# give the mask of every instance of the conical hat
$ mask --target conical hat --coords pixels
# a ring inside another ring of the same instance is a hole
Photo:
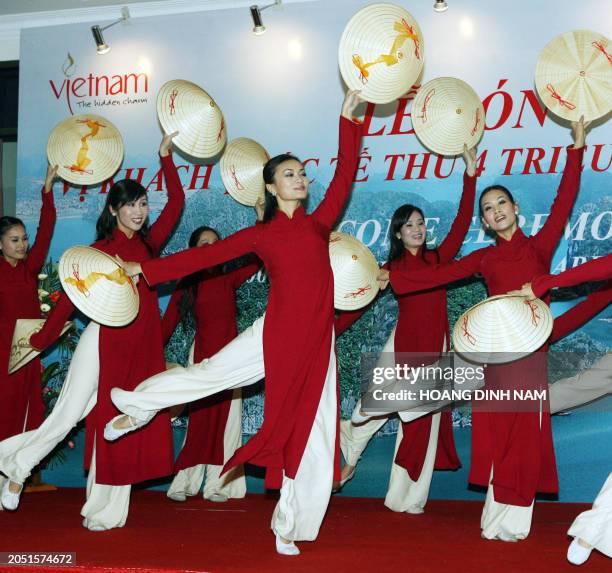
[[[329,245],[330,262],[334,278],[334,306],[340,310],[354,310],[364,307],[374,299],[379,289],[379,284],[377,279],[379,272],[379,266],[373,254],[362,242],[350,235],[339,232],[332,232],[330,236]]]
[[[246,138],[239,138],[231,141],[227,146],[221,158],[220,165],[221,176],[225,187],[231,196],[243,205],[254,206],[258,198],[264,196],[265,186],[263,178],[263,167],[270,157],[265,149],[254,140]]]
[[[601,34],[588,30],[575,30],[559,35],[546,45],[539,57],[535,73],[535,83],[538,94],[548,109],[564,119],[578,121],[582,115],[586,121],[594,120],[607,114],[612,108],[612,45],[608,39]]]
[[[194,83],[184,80],[172,80],[165,83],[159,90],[157,98],[157,115],[163,130],[167,133],[179,132],[173,141],[180,150],[195,158],[208,158],[217,155],[223,148],[226,142],[226,127],[224,117],[220,108],[209,94]]]
[[[129,324],[137,316],[139,308],[139,297],[136,285],[111,256],[94,248],[83,246],[74,246],[65,251],[59,260],[58,273],[63,289],[74,305],[87,316],[102,325],[118,327]]]
[[[422,144],[429,149],[441,155],[456,155],[462,153],[464,144],[471,148],[477,145],[482,136],[485,125],[485,111],[480,99],[474,90],[466,83],[459,79],[448,77],[440,77],[428,82],[420,88],[413,102],[412,113],[412,121],[415,132]]]
[[[339,48],[339,68],[344,81],[350,89],[361,89],[361,98],[373,103],[388,103],[406,94],[419,77],[422,70],[424,58],[424,47],[423,36],[419,27],[412,15],[403,8],[394,4],[380,3],[366,6],[355,14],[348,23],[341,38]]]
[[[41,330],[46,320],[44,319],[18,319],[16,322],[11,347],[8,369],[8,373],[11,374],[16,371],[39,355],[41,352],[32,348],[29,342],[30,337]],[[60,335],[63,335],[74,324],[70,321],[65,323]]]
[[[453,349],[472,361],[486,363],[500,363],[509,362],[528,355],[540,348],[547,340],[552,330],[553,318],[548,306],[540,299],[529,300],[522,295],[497,295],[489,298],[473,306],[460,317],[453,328]]]
[[[50,166],[58,165],[58,175],[68,182],[79,185],[95,185],[108,179],[116,173],[122,162],[124,154],[124,145],[120,132],[109,120],[101,116],[90,114],[85,114],[69,117],[55,126],[48,139],[47,148],[47,155]]]

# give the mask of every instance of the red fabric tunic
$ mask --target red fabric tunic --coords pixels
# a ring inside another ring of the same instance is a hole
[[[195,288],[195,299],[191,308],[196,323],[194,361],[198,363],[216,353],[237,336],[236,318],[236,290],[261,267],[259,263],[252,263],[227,273],[216,269],[210,273],[205,271],[181,281],[172,295],[162,321],[163,339],[167,342],[181,318],[181,300],[187,289]],[[174,465],[174,472],[201,464],[223,465],[224,453],[223,439],[231,404],[233,391],[229,390],[189,404],[189,423],[186,440]]]
[[[555,317],[552,333],[548,342],[553,343],[564,337],[581,326],[600,312],[609,305],[612,299],[612,282],[608,281],[607,283],[597,290],[589,294],[587,298],[556,318]]]
[[[271,222],[246,229],[204,248],[193,248],[163,259],[145,262],[142,266],[145,277],[152,285],[168,281],[252,252],[257,254],[267,269],[271,284],[263,334],[264,362],[266,377],[266,391],[263,424],[259,432],[228,461],[226,469],[247,462],[266,467],[266,486],[280,488],[283,469],[288,478],[295,478],[306,445],[319,403],[329,363],[334,316],[333,303],[333,277],[329,260],[329,235],[348,198],[357,165],[361,138],[361,127],[341,117],[338,160],[334,177],[320,205],[309,215],[300,206],[290,218],[279,209]]]
[[[45,193],[43,189],[40,219],[35,241],[26,259],[18,262],[13,268],[0,253],[0,441],[24,431],[37,428],[44,420],[44,406],[40,383],[41,363],[38,357],[9,376],[8,365],[13,334],[16,320],[20,318],[41,318],[41,313],[38,292],[38,275],[44,263],[51,239],[56,218],[53,191]]]
[[[496,501],[520,506],[531,505],[537,491],[553,493],[559,491],[549,412],[543,412],[541,427],[538,412],[485,412],[475,403],[472,418],[472,461],[469,481],[475,484],[485,486],[489,484],[490,470],[494,467],[493,487]],[[432,269],[409,274],[391,270],[390,276],[391,284],[396,292],[403,293],[429,289],[478,273],[483,276],[490,296],[501,294],[517,289],[537,276],[548,272],[554,250],[562,234],[579,189],[582,156],[584,148],[578,149],[569,148],[566,164],[558,192],[547,221],[538,234],[527,238],[519,228],[509,242],[498,236],[497,245],[477,250],[459,261],[438,265]],[[487,384],[536,390],[547,387],[547,374],[545,356],[542,352],[508,365],[489,366],[486,371]]]
[[[165,370],[161,324],[156,290],[148,286],[145,281],[138,281],[140,307],[136,319],[125,327],[100,326],[99,349],[100,371],[96,405],[87,418],[85,465],[89,466],[95,439],[96,459],[96,483],[110,485],[126,485],[171,474],[173,463],[173,445],[168,413],[164,412],[145,428],[129,434],[117,442],[109,442],[103,439],[103,429],[108,420],[120,413],[111,402],[110,391],[113,386],[132,391],[141,381]],[[116,228],[111,238],[94,242],[92,246],[113,256],[118,255],[124,260],[144,261],[158,255],[179,219],[184,203],[184,193],[171,155],[161,159],[168,192],[168,202],[144,239],[137,233],[131,239]],[[43,329],[30,339],[35,348],[45,348],[56,338],[61,327],[76,309],[66,295],[62,295]]]
[[[397,296],[399,311],[393,350],[397,353],[427,353],[427,357],[432,363],[436,359],[431,353],[438,353],[444,351],[444,340],[448,345],[450,340],[447,311],[447,295],[446,288],[440,287],[423,292]],[[438,262],[445,263],[453,260],[460,248],[471,223],[474,205],[476,178],[464,174],[463,191],[457,215],[447,236],[437,249],[437,256],[435,251],[426,251],[424,258],[421,248],[414,256],[406,249],[400,258],[383,266],[401,272],[412,272],[428,268]],[[397,452],[395,463],[406,469],[414,482],[419,479],[425,459],[431,430],[431,415],[408,423],[402,423],[403,438]],[[436,469],[458,469],[461,465],[455,447],[452,428],[452,416],[450,411],[443,411],[441,417],[435,465]],[[338,330],[342,331],[365,311],[364,309],[351,313],[343,313],[336,322]]]
[[[555,275],[548,274],[536,277],[532,282],[532,290],[537,297],[541,297],[549,290],[556,287],[568,287],[590,281],[597,281],[607,279],[612,277],[612,253],[606,256],[598,258]]]

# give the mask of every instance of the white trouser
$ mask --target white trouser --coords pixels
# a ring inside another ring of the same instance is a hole
[[[334,469],[336,422],[337,417],[336,370],[336,358],[334,348],[333,336],[329,363],[325,383],[314,421],[298,471],[294,480],[284,476],[279,501],[276,506],[271,521],[272,530],[287,540],[296,541],[304,540],[309,541],[316,539],[331,496]]]
[[[264,315],[258,319],[249,327],[212,357],[188,367],[177,367],[167,370],[145,380],[133,391],[128,391],[117,388],[111,390],[111,399],[118,409],[138,420],[146,422],[150,421],[159,410],[180,404],[186,404],[228,389],[233,389],[250,385],[256,383],[265,376],[263,354],[263,335]]]
[[[212,357],[192,366],[175,368],[151,377],[130,392],[115,388],[111,394],[113,402],[123,412],[143,421],[149,421],[161,409],[198,400],[225,390],[243,387],[257,382],[264,377],[263,340],[264,315]],[[315,539],[328,504],[332,486],[336,415],[336,362],[333,336],[328,370],[324,388],[310,436],[295,480],[284,477],[279,501],[274,511],[272,522],[273,529],[284,538],[293,541]]]
[[[481,516],[481,537],[488,539],[501,539],[507,541],[515,541],[525,539],[529,534],[531,525],[534,502],[528,507],[505,504],[495,501],[493,491],[493,487],[490,482],[488,487],[485,502]]]
[[[100,332],[100,325],[91,321],[83,332],[72,357],[65,380],[52,412],[37,429],[7,439],[0,443],[0,471],[4,472],[13,482],[22,483],[27,479],[31,472],[66,436],[71,429],[88,414],[95,405],[98,389],[98,378],[100,370],[98,340]],[[117,486],[103,485],[95,483],[95,455],[92,460],[87,486],[87,500],[81,512],[86,520],[85,525],[97,525],[108,529],[124,526],[127,515],[130,496],[130,486]]]
[[[483,509],[481,516],[481,537],[488,539],[500,539],[506,541],[516,541],[525,539],[529,534],[531,525],[535,498],[532,502],[530,506],[518,506],[496,502],[494,498],[494,489],[491,483],[493,478],[494,471],[494,467],[491,467],[490,480]],[[540,413],[539,420],[541,429],[542,417],[542,402],[540,402]]]
[[[612,473],[610,473],[607,479],[593,504],[592,509],[584,512],[577,516],[568,531],[568,535],[581,539],[608,557],[612,557]]]
[[[86,489],[86,502],[81,511],[81,515],[85,518],[83,523],[84,527],[100,526],[108,529],[125,526],[128,514],[131,489],[131,485],[116,486],[97,484],[95,480],[96,476],[96,458],[94,445]]]
[[[79,421],[86,417],[96,403],[99,372],[99,324],[92,322],[83,331],[73,355],[67,375],[53,410],[38,429],[22,433],[0,442],[0,470],[14,482],[23,483],[29,476],[33,468],[53,450]],[[88,481],[87,492],[87,502],[83,508],[83,514],[90,524],[96,524],[108,529],[121,526],[125,523],[129,498],[129,486],[108,486],[95,483],[95,460],[94,458]],[[109,494],[108,490],[121,489],[127,487],[127,496]],[[112,504],[116,502],[121,505],[116,508],[102,507],[106,504]],[[100,499],[105,500],[103,504],[96,502]]]
[[[579,373],[575,376],[563,379],[549,385],[550,410],[552,414],[582,405],[591,402],[608,394],[612,393],[612,353],[607,353],[590,368]]]
[[[51,413],[38,429],[22,433],[0,442],[0,470],[16,483],[22,483],[29,477],[31,470],[61,442],[68,433],[80,420],[84,418],[95,405],[99,371],[98,341],[99,325],[92,322],[83,332],[73,355],[71,363],[56,403]]]
[[[433,474],[436,456],[440,414],[433,414],[431,431],[425,461],[419,478],[416,482],[411,479],[406,469],[392,462],[388,491],[385,500],[385,505],[393,511],[413,513],[422,513],[427,500]],[[340,422],[340,443],[342,452],[347,464],[356,466],[363,452],[370,440],[382,427],[388,420],[389,416],[376,416],[361,424],[355,425],[349,420]],[[395,327],[387,340],[376,363],[376,368],[389,368],[394,369],[396,363],[394,351]],[[428,413],[424,411],[407,411],[401,413],[402,421],[410,422]],[[402,429],[400,423],[397,434],[394,455],[394,460],[402,438]],[[386,387],[396,384],[396,380],[387,380]],[[361,400],[355,406],[356,411],[361,409]]]
[[[198,464],[198,465],[180,470],[176,475],[169,488],[167,493],[169,497],[175,494],[184,494],[188,496],[193,496],[197,495],[206,476],[203,497],[207,499],[216,494],[221,494],[229,498],[243,498],[246,494],[246,482],[243,465],[236,466],[221,477],[222,465]],[[242,439],[242,406],[241,389],[235,389],[233,394],[223,439],[224,455],[224,463],[228,460],[241,445]]]

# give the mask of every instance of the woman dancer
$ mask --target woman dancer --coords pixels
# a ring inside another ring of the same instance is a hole
[[[39,426],[44,418],[44,406],[40,382],[41,364],[38,357],[11,374],[7,374],[13,334],[17,318],[41,318],[41,312],[38,294],[38,275],[44,263],[51,239],[56,218],[52,185],[57,172],[57,166],[53,167],[49,166],[42,190],[42,204],[38,229],[35,242],[28,252],[29,241],[24,224],[19,218],[5,216],[0,218],[0,440]]]
[[[394,457],[385,505],[394,511],[423,514],[434,469],[457,469],[460,464],[454,445],[451,413],[447,409],[408,423],[402,423],[398,428]],[[463,191],[457,215],[447,236],[436,250],[427,247],[425,217],[422,210],[412,205],[403,205],[396,210],[392,218],[389,233],[390,246],[389,261],[383,268],[400,269],[407,271],[424,269],[434,264],[454,260],[472,221],[475,193],[476,150],[465,150],[463,155],[466,166],[463,182]],[[427,353],[427,360],[436,361],[432,356],[445,350],[450,339],[447,312],[446,289],[442,287],[425,292],[397,297],[399,309],[398,320],[382,353]],[[342,421],[340,428],[340,444],[346,463],[342,471],[341,485],[353,477],[358,460],[371,438],[387,421],[388,417],[370,418],[358,412],[361,405],[358,401],[352,421]],[[355,312],[341,313],[336,322],[337,336],[364,313],[366,308]]]
[[[482,537],[512,541],[526,538],[529,533],[535,492],[558,492],[558,484],[550,424],[550,415],[546,406],[543,411],[500,412],[499,404],[473,403],[472,424],[472,459],[469,482],[489,487],[481,521]],[[479,273],[483,276],[490,295],[505,293],[540,274],[548,272],[553,253],[572,209],[579,187],[585,125],[582,119],[572,123],[574,145],[568,149],[568,156],[558,193],[546,223],[536,236],[526,237],[518,226],[519,207],[506,187],[495,185],[484,190],[479,201],[483,225],[496,235],[497,245],[478,250],[455,262],[439,265],[429,270],[407,273],[397,270],[382,270],[380,276],[383,288],[389,280],[396,293],[401,294],[434,288]],[[488,384],[506,388],[517,387],[539,389],[547,384],[545,354],[541,352],[508,365],[488,366],[486,376]]]
[[[189,407],[189,423],[184,443],[174,467],[177,473],[167,493],[168,497],[175,501],[185,501],[187,496],[197,495],[206,476],[203,497],[211,501],[223,502],[231,498],[243,498],[246,493],[246,482],[243,468],[238,466],[221,478],[222,465],[231,457],[242,442],[242,401],[240,388],[222,392],[210,398],[191,403]],[[184,279],[176,288],[170,300],[162,321],[163,339],[167,342],[181,319],[190,311],[195,321],[195,337],[190,356],[190,364],[197,363],[210,357],[237,336],[236,317],[236,290],[261,267],[257,261],[225,273],[221,267],[206,270]],[[194,231],[189,240],[188,247],[204,247],[215,243],[220,237],[216,230],[203,226]],[[255,205],[258,221],[263,219],[263,200]]]
[[[2,489],[2,505],[8,509],[16,509],[23,484],[34,466],[50,452],[81,419],[87,416],[85,460],[90,469],[87,484],[87,500],[81,512],[84,518],[83,525],[94,532],[124,526],[127,518],[131,484],[172,473],[173,449],[171,430],[167,413],[160,415],[146,431],[140,432],[117,444],[109,444],[102,438],[105,420],[117,412],[110,400],[110,390],[113,385],[132,390],[141,381],[165,368],[161,328],[156,291],[141,280],[137,285],[140,301],[139,313],[133,322],[123,327],[104,327],[92,321],[83,332],[57,402],[51,414],[37,431],[23,433],[0,443],[0,470],[9,478]],[[112,186],[97,224],[98,239],[92,246],[109,254],[144,261],[158,255],[180,217],[184,202],[184,193],[170,153],[172,135],[165,135],[160,146],[161,163],[168,190],[168,202],[154,224],[147,230],[148,204],[146,190],[137,182],[127,179],[119,181]],[[43,349],[55,340],[65,321],[76,310],[67,296],[63,295],[50,315],[43,329],[31,337],[30,343],[36,348]]]
[[[607,556],[612,558],[612,474],[611,472],[594,502],[592,509],[586,511],[577,516],[568,531],[568,535],[574,538],[567,550],[567,560],[576,565],[581,565],[587,561],[594,548]],[[549,274],[535,277],[532,282],[524,285],[520,292],[529,298],[541,297],[550,289],[557,287],[569,287],[585,282],[612,278],[612,254],[578,266],[556,275]],[[612,385],[612,354],[608,353],[589,369],[568,380],[560,380],[551,386],[551,403],[553,390],[557,385],[574,387],[578,393],[582,388],[583,402],[590,401],[611,391]],[[597,299],[605,301],[606,292],[608,303],[612,291],[609,286],[595,293]],[[588,394],[586,400],[584,400],[584,394]],[[570,406],[578,405],[573,402]],[[592,294],[590,298],[596,299]]]
[[[197,399],[228,389],[256,382],[263,376],[265,363],[266,388],[263,424],[259,432],[227,462],[226,470],[245,462],[266,467],[266,486],[282,489],[272,519],[272,529],[276,536],[276,550],[283,555],[298,555],[299,550],[293,541],[315,539],[329,502],[333,479],[337,421],[336,363],[334,345],[333,277],[329,261],[328,240],[334,224],[347,202],[358,161],[362,127],[352,121],[352,113],[361,100],[357,91],[348,91],[342,107],[338,160],[334,177],[320,205],[309,216],[300,203],[308,197],[308,181],[302,163],[290,155],[281,155],[271,159],[263,168],[266,187],[266,209],[263,224],[246,229],[205,248],[193,249],[143,265],[125,265],[129,275],[141,272],[150,284],[157,284],[253,252],[260,257],[270,276],[271,285],[266,315],[209,360],[187,369],[175,368],[144,383],[134,393],[113,389],[113,402],[126,414],[107,425],[107,436],[114,438],[146,422],[161,408]]]

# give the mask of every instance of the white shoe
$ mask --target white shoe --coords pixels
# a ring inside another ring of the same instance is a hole
[[[89,530],[90,531],[96,532],[107,531],[107,528],[99,524],[91,523],[86,519],[88,518],[84,518],[82,522],[83,527]]]
[[[224,494],[220,493],[214,493],[209,496],[210,497],[204,498],[209,501],[214,502],[220,503],[227,502],[228,500],[228,496]]]
[[[104,429],[104,438],[108,441],[114,441],[126,434],[146,425],[146,422],[141,422],[128,415],[128,420],[130,424],[128,427],[119,429],[114,427],[114,422],[125,416],[123,413],[111,419],[106,425]]]
[[[7,510],[12,511],[16,510],[19,504],[21,494],[23,489],[23,484],[21,487],[19,492],[15,493],[9,490],[9,484],[12,483],[10,479],[6,479],[3,485],[1,493],[0,501],[3,508]]]
[[[567,553],[567,560],[571,563],[575,565],[581,565],[585,563],[588,559],[592,551],[592,547],[587,548],[582,546],[578,541],[579,538],[574,538],[568,548]]]
[[[185,502],[186,500],[186,494],[183,492],[174,492],[172,493],[167,493],[167,497],[172,500],[176,502]]]
[[[284,542],[279,534],[276,534],[276,552],[282,555],[293,556],[300,555],[300,551],[293,541],[286,543]]]

